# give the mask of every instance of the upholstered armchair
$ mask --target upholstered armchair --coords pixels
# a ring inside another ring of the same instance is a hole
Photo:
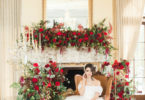
[[[112,79],[114,78],[110,77],[107,77],[103,75],[99,72],[98,72],[92,76],[94,77],[94,78],[100,81],[101,85],[103,89],[103,91],[101,97],[104,97],[104,100],[110,100],[110,96],[112,84]],[[74,78],[75,80],[75,87],[76,85],[75,95],[79,95],[78,89],[78,85],[81,80],[82,80],[82,76],[77,74],[77,76],[76,74]]]

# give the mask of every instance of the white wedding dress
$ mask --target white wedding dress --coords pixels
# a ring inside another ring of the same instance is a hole
[[[78,95],[74,96],[70,96],[65,99],[66,100],[90,100],[94,97],[96,92],[100,93],[98,94],[101,95],[103,90],[101,86],[92,86],[86,85],[85,87],[85,91],[83,96]],[[104,99],[100,97],[96,100],[104,100]],[[79,83],[78,89],[82,88],[81,87],[81,86]]]

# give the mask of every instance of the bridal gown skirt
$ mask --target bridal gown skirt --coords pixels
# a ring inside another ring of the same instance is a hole
[[[66,100],[92,100],[90,98],[86,98],[85,96],[70,96],[65,99]],[[97,99],[95,100],[104,100],[102,97]]]
[[[96,92],[100,94],[98,95],[101,95],[103,90],[101,86],[85,86],[85,91],[83,96],[78,95],[72,96],[67,97],[65,100],[90,100],[94,97]],[[105,100],[102,98],[97,98],[99,99],[95,99],[98,100]],[[81,86],[78,87],[78,88],[79,89]]]

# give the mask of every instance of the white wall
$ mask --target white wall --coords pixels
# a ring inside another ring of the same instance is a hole
[[[106,18],[107,22],[106,20],[106,23],[111,22],[109,23],[113,23],[113,10],[112,6],[113,8],[112,4],[113,0],[93,0],[93,23],[95,23],[95,24],[99,22],[105,18]]]
[[[21,13],[22,17],[22,26],[27,25],[31,25],[33,23],[38,23],[42,18],[42,0],[22,0],[22,15]]]

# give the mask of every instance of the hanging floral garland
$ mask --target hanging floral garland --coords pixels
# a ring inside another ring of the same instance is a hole
[[[30,32],[29,27],[25,26],[25,31],[27,39],[28,42],[30,40],[32,43],[33,41],[38,44],[41,44],[42,49],[44,49],[46,47],[56,48],[60,49],[60,53],[61,52],[66,48],[71,47],[75,47],[79,50],[84,47],[87,47],[89,52],[91,51],[91,47],[92,48],[96,50],[96,53],[101,53],[106,55],[110,54],[110,53],[113,48],[112,44],[111,43],[112,38],[110,35],[112,31],[112,27],[110,23],[109,26],[109,27],[104,25],[105,19],[103,21],[98,24],[94,25],[91,29],[89,28],[83,28],[83,26],[81,25],[78,26],[78,30],[71,30],[71,27],[65,28],[63,23],[58,23],[54,22],[54,24],[52,28],[46,26],[47,21],[42,21],[36,25],[33,26],[33,34],[28,33]]]

